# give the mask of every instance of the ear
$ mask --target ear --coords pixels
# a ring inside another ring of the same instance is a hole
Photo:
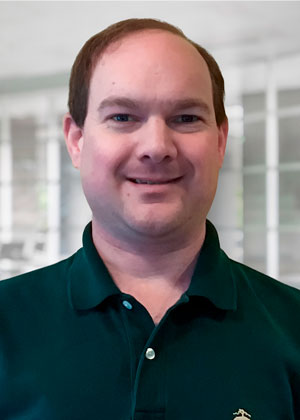
[[[82,129],[75,123],[69,112],[64,117],[63,122],[63,126],[64,136],[67,148],[74,167],[79,168],[80,166],[83,137]]]
[[[219,159],[219,163],[221,169],[223,163],[225,152],[227,141],[229,125],[228,123],[228,119],[226,118],[224,122],[218,128],[219,133],[218,134],[218,143]]]

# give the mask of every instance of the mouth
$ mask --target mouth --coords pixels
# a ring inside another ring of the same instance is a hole
[[[162,185],[166,184],[175,183],[182,179],[182,177],[177,177],[177,178],[162,180],[141,179],[139,178],[128,178],[128,180],[136,184],[151,185]]]

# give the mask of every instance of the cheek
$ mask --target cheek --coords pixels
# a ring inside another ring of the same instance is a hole
[[[217,181],[219,170],[219,156],[217,152],[217,148],[206,147],[205,145],[199,145],[194,148],[194,152],[189,156],[189,161],[193,168],[194,175],[195,179],[195,186],[200,190],[210,190],[211,188],[215,189],[215,184]]]
[[[81,159],[81,176],[87,183],[94,184],[100,184],[104,183],[109,184],[113,183],[120,172],[120,168],[125,160],[125,154],[121,147],[115,142],[110,141],[111,139],[97,141],[94,139],[89,138],[82,150]]]

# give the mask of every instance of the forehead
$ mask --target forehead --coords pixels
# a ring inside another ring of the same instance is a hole
[[[179,53],[184,55],[191,54],[198,57],[199,53],[193,45],[189,41],[178,35],[165,30],[155,29],[146,29],[127,34],[122,38],[109,44],[102,55],[102,59],[107,56],[116,52],[121,53],[125,53],[138,48],[146,50],[150,54],[153,47],[158,55],[163,51],[165,53],[167,48],[168,54]],[[170,46],[173,49],[169,50]]]
[[[90,95],[96,94],[102,97],[109,94],[136,95],[143,95],[146,99],[170,96],[170,100],[174,95],[181,96],[197,96],[206,97],[207,101],[212,102],[212,90],[210,74],[206,62],[194,46],[184,39],[167,31],[157,30],[147,30],[127,35],[125,38],[111,44],[101,56],[96,65],[90,82]]]

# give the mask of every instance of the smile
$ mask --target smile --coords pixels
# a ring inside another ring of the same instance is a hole
[[[169,180],[156,181],[152,180],[132,179],[134,178],[129,179],[130,181],[135,183],[138,184],[155,185],[160,185],[175,182],[182,178],[181,177],[177,177],[179,178],[176,178]]]

